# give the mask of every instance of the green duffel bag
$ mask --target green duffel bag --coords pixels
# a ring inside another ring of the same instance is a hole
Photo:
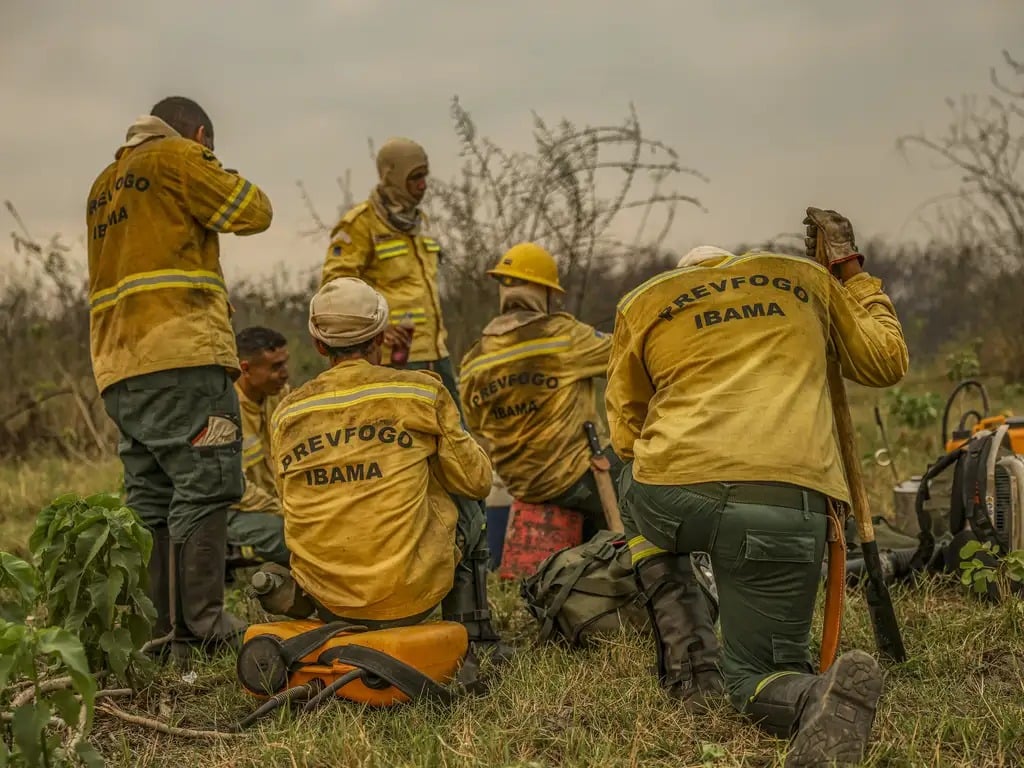
[[[554,552],[542,562],[535,573],[521,581],[521,594],[529,611],[541,625],[539,639],[545,641],[555,638],[556,634],[573,646],[582,646],[594,635],[617,632],[623,624],[650,632],[649,621],[645,604],[646,598],[639,590],[634,579],[628,547],[621,534],[602,530],[586,543]]]

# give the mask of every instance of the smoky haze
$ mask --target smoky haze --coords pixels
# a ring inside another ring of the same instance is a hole
[[[223,237],[223,264],[229,280],[319,267],[325,241],[299,236],[311,223],[294,182],[304,180],[323,217],[333,222],[341,196],[335,178],[351,168],[354,194],[361,198],[376,181],[366,142],[404,134],[427,146],[434,175],[451,179],[458,169],[458,145],[447,110],[456,93],[483,133],[508,149],[531,149],[532,109],[550,122],[619,123],[634,103],[646,134],[675,147],[682,163],[703,172],[711,181],[682,180],[678,191],[697,195],[708,211],[683,206],[666,244],[676,249],[709,242],[729,247],[799,230],[804,206],[837,207],[853,219],[860,241],[874,235],[906,240],[922,235],[914,212],[929,196],[955,188],[958,177],[922,156],[909,163],[894,146],[901,133],[943,132],[949,115],[945,97],[987,92],[989,68],[1024,35],[1024,3],[1017,1],[791,2],[546,0],[496,4],[461,2],[278,2],[74,3],[63,0],[4,0],[0,6],[1,198],[13,200],[38,239],[60,231],[66,242],[84,243],[84,201],[92,180],[110,160],[131,121],[165,95],[186,95],[202,103],[214,119],[218,157],[266,189],[276,210],[272,229],[254,238]]]

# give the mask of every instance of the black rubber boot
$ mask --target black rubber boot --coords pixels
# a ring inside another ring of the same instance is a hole
[[[200,646],[208,653],[223,647],[238,651],[246,624],[224,609],[224,565],[226,553],[226,511],[219,511],[205,517],[184,542],[174,544],[176,564],[177,625],[173,651],[176,659],[181,660],[184,646]]]
[[[512,656],[512,648],[504,643],[492,624],[487,595],[487,567],[489,559],[489,550],[482,536],[474,550],[466,554],[456,567],[452,589],[443,599],[441,605],[443,620],[461,623],[466,627],[469,640],[469,648],[456,680],[468,690],[473,691],[479,688],[478,674],[480,657],[488,655],[494,664],[506,661]]]
[[[697,582],[689,555],[665,554],[652,556],[640,561],[634,569],[639,588],[647,598],[647,609],[656,640],[659,680],[668,695],[681,701],[688,710],[698,712],[723,699],[725,693],[724,682],[718,666],[720,649],[707,599]]]
[[[153,545],[148,567],[148,595],[156,610],[156,620],[152,630],[151,639],[155,640],[166,636],[170,633],[172,625],[171,603],[170,564],[171,556],[169,531],[165,525],[151,530]],[[169,643],[155,648],[150,653],[155,658],[163,658],[169,650]]]
[[[882,688],[882,672],[876,661],[866,652],[855,650],[842,655],[824,675],[786,674],[769,683],[755,698],[748,708],[748,713],[763,729],[776,736],[792,738],[784,766],[788,768],[810,768],[820,766],[857,766],[863,761]]]

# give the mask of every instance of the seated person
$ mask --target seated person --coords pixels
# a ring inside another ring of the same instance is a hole
[[[314,612],[325,622],[344,620],[375,630],[421,623],[440,605],[442,619],[462,623],[468,631],[471,651],[496,650],[500,639],[491,624],[486,587],[488,553],[481,501],[491,489],[492,469],[486,454],[463,428],[456,404],[436,372],[396,369],[380,365],[381,347],[390,316],[385,297],[358,278],[342,277],[327,282],[310,302],[309,330],[319,353],[329,359],[331,367],[284,398],[272,418],[271,454],[283,508],[286,539],[291,552],[291,572],[269,563],[260,569],[273,575],[277,588],[259,598],[268,611],[303,619]]]
[[[521,243],[510,249],[488,273],[499,280],[499,315],[491,321],[460,363],[459,389],[467,426],[488,443],[495,467],[513,498],[527,503],[550,504],[584,513],[584,539],[608,526],[591,469],[591,451],[582,425],[588,421],[600,425],[593,378],[605,376],[611,349],[611,338],[563,312],[552,312],[552,293],[563,294],[554,257],[534,243]],[[614,485],[623,464],[611,450],[606,449]]]
[[[289,354],[285,337],[269,328],[248,327],[236,335],[241,374],[234,384],[239,399],[243,437],[243,464],[245,488],[242,498],[229,511],[227,520],[229,556],[239,556],[242,561],[273,562],[288,566],[289,552],[285,544],[283,521],[270,454],[270,422],[273,411],[287,391]]]

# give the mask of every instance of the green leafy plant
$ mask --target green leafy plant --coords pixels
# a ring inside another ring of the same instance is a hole
[[[26,679],[31,685],[12,699],[9,716],[0,721],[0,766],[52,766],[72,764],[72,757],[89,766],[103,766],[101,755],[85,740],[93,720],[96,684],[88,664],[83,646],[70,631],[54,627],[36,628],[25,624],[0,620],[0,691],[12,691],[8,683]],[[42,684],[44,677],[67,677],[71,686],[53,690]],[[63,726],[72,732],[66,743],[58,734]]]
[[[92,669],[108,669],[129,685],[136,670],[149,667],[149,660],[139,650],[149,638],[157,613],[146,592],[148,574],[147,567],[152,548],[152,536],[142,525],[138,517],[114,494],[101,494],[84,498],[71,494],[58,498],[40,512],[30,543],[36,564],[48,622],[72,631],[80,640]]]
[[[1000,595],[1011,595],[1015,586],[1024,585],[1024,550],[1013,550],[1000,557],[998,546],[991,543],[973,540],[966,543],[960,551],[961,582],[977,594],[987,594],[991,587],[995,587]]]
[[[0,552],[0,620],[9,621],[25,622],[34,610],[38,596],[38,576],[32,565],[6,552]]]
[[[921,395],[911,395],[899,387],[895,387],[886,394],[889,401],[889,413],[897,418],[902,425],[916,429],[923,428],[935,423],[939,416],[941,404],[941,397],[931,392],[927,392]]]
[[[979,376],[981,371],[981,366],[978,354],[975,350],[961,350],[948,354],[945,358],[947,379],[954,382],[961,381]]]

